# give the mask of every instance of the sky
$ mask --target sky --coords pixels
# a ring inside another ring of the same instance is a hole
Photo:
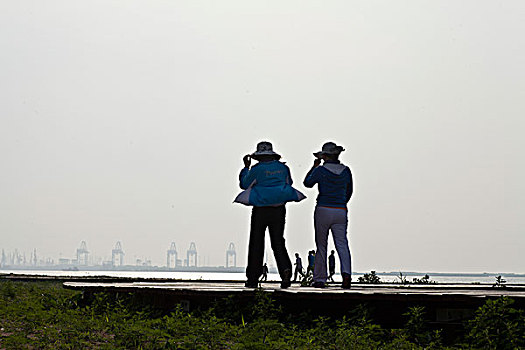
[[[295,186],[309,197],[304,202],[287,204],[286,241],[290,256],[314,249],[313,212],[317,191],[301,184],[323,142],[333,141],[346,147],[340,159],[353,170],[354,194],[349,205],[349,238],[354,271],[488,272],[524,272],[525,142],[523,138],[525,102],[525,2],[520,0],[364,1],[121,1],[20,0],[0,2],[0,249],[30,253],[35,247],[40,256],[73,258],[82,240],[96,261],[108,260],[117,241],[121,241],[126,263],[134,264],[136,259],[150,259],[154,265],[164,266],[170,243],[175,242],[180,258],[195,241],[201,264],[224,265],[228,243],[235,243],[239,267],[246,263],[250,208],[231,202],[239,192],[238,177],[244,155],[254,152],[258,141],[269,140],[291,170]],[[274,264],[267,242],[268,262]]]

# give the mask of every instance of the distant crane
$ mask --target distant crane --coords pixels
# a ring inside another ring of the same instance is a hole
[[[2,252],[0,264],[1,267],[5,267],[7,264],[7,257],[6,257],[4,249],[2,249]]]
[[[21,265],[23,260],[22,255],[17,251],[19,250],[15,248],[14,254],[13,252],[12,254],[11,261],[11,265]]]
[[[38,262],[37,257],[36,247],[35,249],[34,247],[34,251],[32,256],[32,260],[31,262],[33,266],[36,266]]]
[[[194,242],[192,242],[191,241],[190,246],[187,252],[187,258],[186,263],[187,261],[187,266],[197,266],[197,253],[196,246]]]
[[[76,251],[77,261],[77,265],[82,266],[87,266],[88,264],[88,260],[89,252],[87,249],[87,245],[85,241],[81,241],[80,247]]]
[[[121,242],[119,241],[118,240],[115,247],[116,248],[112,250],[112,266],[115,267],[121,266],[123,265],[123,261],[124,253],[121,246]]]
[[[172,242],[169,249],[167,251],[167,268],[175,268],[177,265],[177,254],[175,242]]]
[[[233,242],[231,242],[228,247],[227,251],[226,252],[226,268],[231,267],[231,266],[236,267],[236,254],[235,247]],[[232,263],[233,261],[233,265]]]

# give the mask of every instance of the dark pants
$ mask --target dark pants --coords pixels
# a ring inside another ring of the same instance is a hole
[[[291,275],[292,266],[285,246],[284,231],[286,210],[284,205],[277,207],[253,207],[251,219],[251,224],[248,255],[248,263],[246,273],[248,281],[258,281],[262,273],[263,269],[264,247],[265,233],[267,227],[269,232],[272,250],[273,250],[279,273],[283,278],[283,274],[287,269]]]
[[[333,277],[333,276],[335,273],[335,266],[329,266],[329,272],[328,279],[329,279],[333,282],[334,282]]]
[[[294,281],[298,280],[297,279],[298,274],[299,275],[303,277],[304,277],[304,273],[302,268],[298,268],[296,267],[294,274],[293,282]]]

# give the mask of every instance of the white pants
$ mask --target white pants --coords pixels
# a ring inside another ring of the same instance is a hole
[[[332,208],[317,206],[314,213],[315,238],[317,250],[316,252],[313,279],[316,282],[321,282],[325,283],[327,279],[327,243],[329,230],[331,230],[335,246],[340,260],[341,272],[351,275],[351,257],[348,243],[347,234],[348,220],[347,211],[342,209]]]

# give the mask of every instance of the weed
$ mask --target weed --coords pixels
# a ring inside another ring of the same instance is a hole
[[[410,282],[408,281],[406,276],[401,272],[400,271],[398,276],[395,276],[399,279],[399,283],[404,284],[409,284]]]
[[[515,349],[525,346],[525,318],[522,310],[512,309],[513,300],[506,297],[501,297],[494,300],[489,300],[475,312],[474,319],[468,322],[467,326],[468,332],[467,338],[471,344],[481,347],[503,349]]]
[[[3,297],[7,299],[13,299],[16,295],[15,289],[12,282],[10,281],[2,281],[1,284],[0,292]]]
[[[361,277],[358,278],[358,282],[364,283],[375,284],[381,283],[380,278],[381,277],[377,276],[376,271],[371,271],[370,274],[366,273]]]
[[[427,274],[426,274],[421,278],[413,278],[412,284],[435,284],[436,282],[431,280],[429,275]]]
[[[492,287],[506,288],[504,287],[506,287],[505,283],[508,282],[500,275],[495,277],[496,280]]]
[[[407,320],[404,329],[386,329],[374,323],[371,317],[371,308],[367,305],[358,305],[349,316],[338,319],[323,317],[313,318],[307,311],[297,315],[286,314],[270,294],[258,290],[250,301],[241,303],[234,296],[219,300],[210,308],[190,313],[177,306],[169,315],[147,306],[137,295],[122,293],[100,293],[88,295],[65,289],[57,282],[41,282],[35,283],[0,281],[0,347],[7,349],[33,348],[38,349],[374,349],[442,349],[443,344],[440,330],[431,330],[423,307],[412,307],[405,314]],[[525,318],[522,311],[514,309],[510,299],[502,298],[489,301],[475,312],[475,316],[466,326],[465,345],[459,344],[458,349],[467,347],[507,349],[525,347]]]

